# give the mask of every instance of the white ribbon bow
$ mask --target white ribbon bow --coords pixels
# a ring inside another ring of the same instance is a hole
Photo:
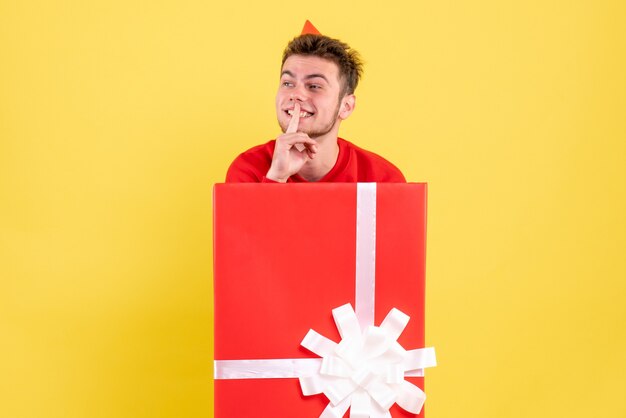
[[[299,378],[304,396],[322,393],[331,401],[319,418],[341,418],[350,407],[350,418],[376,418],[391,417],[389,410],[394,403],[412,413],[419,414],[425,401],[425,395],[422,390],[404,379],[405,375],[423,375],[423,368],[436,366],[434,348],[415,349],[407,351],[396,341],[409,321],[409,317],[396,308],[392,309],[379,327],[369,326],[362,332],[356,315],[351,305],[347,304],[332,310],[334,319],[342,339],[339,345],[311,329],[300,344],[322,358],[321,366],[317,374]]]

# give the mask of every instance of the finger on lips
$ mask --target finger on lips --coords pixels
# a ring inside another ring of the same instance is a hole
[[[298,133],[298,130],[301,108],[300,104],[296,102],[292,111],[292,117],[284,134],[297,134],[286,142],[290,144],[300,152],[304,152],[306,150],[311,159],[317,151],[316,142],[303,133]]]
[[[300,107],[299,103],[296,102],[293,111],[292,116],[286,131],[285,133],[293,133],[297,132],[298,127],[299,123],[300,113]]]
[[[300,115],[300,105],[296,102],[292,111],[292,116],[286,131],[285,133],[296,133],[298,128]],[[295,143],[294,146],[298,151],[302,152],[305,146],[300,143]]]

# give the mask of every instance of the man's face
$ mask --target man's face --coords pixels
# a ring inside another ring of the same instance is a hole
[[[350,114],[352,108],[346,113],[345,104],[346,100],[353,102],[354,96],[338,98],[343,87],[339,77],[339,68],[334,62],[315,56],[292,55],[285,62],[282,68],[279,88],[276,97],[276,109],[278,121],[281,129],[285,132],[289,123],[294,106],[297,100],[301,107],[298,131],[306,133],[313,138],[319,137],[334,131],[335,136],[339,126],[339,120],[344,119]]]

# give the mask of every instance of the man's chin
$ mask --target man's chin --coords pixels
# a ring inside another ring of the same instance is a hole
[[[297,132],[304,133],[308,135],[312,139],[316,140],[326,135],[332,131],[335,125],[331,126],[324,131],[315,131],[306,127],[303,127],[301,123],[297,131]],[[288,125],[288,120],[284,125],[279,121],[277,121],[284,135],[286,132]]]
[[[305,128],[304,129],[299,127],[297,131],[298,132],[307,134],[309,137],[314,138],[314,136],[319,136],[319,133],[313,133],[309,130]],[[287,127],[289,126],[283,126],[283,125],[279,123],[279,126],[283,134],[286,133]]]

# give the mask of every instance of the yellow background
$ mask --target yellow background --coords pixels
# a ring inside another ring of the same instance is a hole
[[[282,48],[309,17],[322,32],[346,40],[361,52],[367,62],[355,114],[343,125],[341,135],[396,162],[410,180],[429,182],[427,344],[436,346],[440,365],[427,374],[427,414],[431,417],[626,417],[626,8],[623,0],[578,1],[320,2],[97,1],[0,1],[0,417],[208,417],[212,410],[211,184],[222,181],[228,164],[240,151],[277,135],[273,104]]]

